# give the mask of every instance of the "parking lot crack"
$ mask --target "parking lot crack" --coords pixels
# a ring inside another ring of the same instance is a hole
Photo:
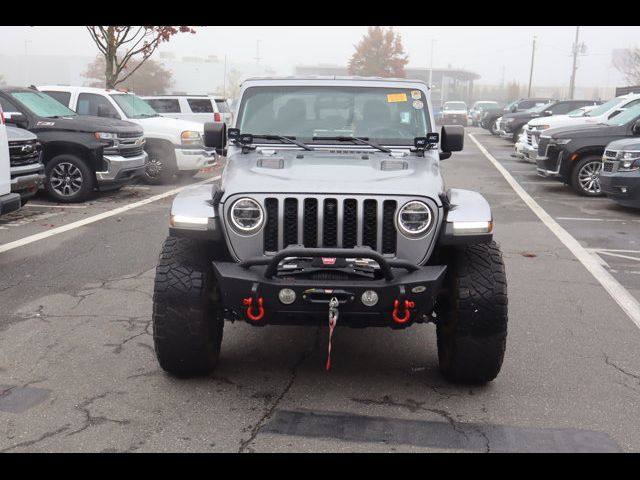
[[[618,371],[626,376],[640,381],[640,375],[630,372],[624,369],[611,360],[606,354],[602,354],[604,355],[605,363]]]
[[[80,428],[68,433],[67,437],[75,435],[80,433],[88,428],[106,423],[115,423],[121,425],[128,425],[131,421],[127,419],[122,420],[109,418],[104,416],[94,415],[91,414],[90,409],[91,405],[96,401],[104,398],[109,395],[121,395],[125,392],[105,392],[101,394],[93,396],[77,405],[75,405],[75,408],[81,411],[85,416],[83,424]]]
[[[290,390],[294,383],[297,377],[298,370],[319,346],[319,339],[320,327],[317,327],[313,342],[310,348],[306,349],[294,364],[291,370],[291,373],[287,382],[281,393],[280,393],[272,404],[268,406],[261,417],[251,430],[249,438],[241,441],[238,453],[242,453],[249,450],[250,444],[254,441],[263,425],[271,418],[275,410]]]
[[[0,450],[0,453],[4,453],[17,448],[32,446],[37,444],[47,439],[55,436],[69,429],[70,427],[68,424],[64,426],[52,431],[45,433],[39,437],[35,439],[18,443]]]

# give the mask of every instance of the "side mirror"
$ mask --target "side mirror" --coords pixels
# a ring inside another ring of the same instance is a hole
[[[225,155],[223,153],[227,143],[227,128],[225,122],[216,123],[210,122],[204,124],[204,143],[206,147],[214,148],[219,155]]]
[[[554,113],[550,110],[546,110],[543,112],[545,116],[552,116],[553,114]]]
[[[4,112],[5,120],[6,123],[13,124],[19,127],[26,127],[27,119],[25,115],[19,112]]]
[[[517,112],[518,110],[517,106],[515,105],[511,107],[510,111],[513,113]]]
[[[97,107],[97,111],[96,113],[98,117],[113,118],[118,118],[117,114],[113,112],[113,110],[106,105],[98,105]]]
[[[464,143],[464,127],[456,125],[444,125],[441,130],[441,139],[440,146],[443,153],[447,152],[450,153],[456,151],[462,151]]]
[[[640,119],[637,119],[633,125],[632,129],[632,133],[635,135],[640,135]]]

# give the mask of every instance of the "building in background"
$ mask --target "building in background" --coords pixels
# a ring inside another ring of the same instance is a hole
[[[457,100],[461,100],[469,103],[473,100],[474,90],[474,82],[480,78],[480,75],[470,71],[462,69],[446,68],[434,68],[432,72],[432,101],[435,111],[439,110],[441,105],[446,101]],[[295,66],[295,75],[345,76],[349,74],[346,66],[320,64],[316,66],[304,65]],[[413,68],[409,67],[405,69],[407,78],[423,80],[427,83],[429,82],[430,70],[422,68]]]

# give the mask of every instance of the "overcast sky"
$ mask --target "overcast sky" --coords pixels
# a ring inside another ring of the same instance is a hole
[[[499,84],[503,74],[506,81],[516,80],[523,84],[528,84],[533,35],[537,36],[533,84],[561,86],[568,84],[571,72],[571,48],[575,34],[576,26],[526,26],[406,27],[394,27],[401,33],[405,50],[409,55],[409,67],[429,67],[431,46],[434,39],[434,67],[452,67],[469,69],[481,75],[480,84]],[[314,65],[320,63],[345,65],[353,52],[355,45],[366,31],[365,26],[245,27],[210,27],[197,27],[197,34],[181,34],[162,46],[159,51],[171,51],[178,55],[225,56],[238,63],[255,62],[258,41],[260,62],[271,67],[279,74],[291,74],[296,64]],[[587,46],[586,55],[580,57],[576,83],[579,86],[613,87],[625,84],[623,78],[611,64],[612,49],[640,46],[639,27],[624,27],[586,26],[580,28],[580,38]],[[28,27],[2,26],[0,32],[5,41],[0,42],[0,54],[40,54],[95,55],[97,51],[84,27]]]

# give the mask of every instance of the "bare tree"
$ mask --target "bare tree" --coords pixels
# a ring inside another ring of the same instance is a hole
[[[371,76],[392,77],[406,77],[405,68],[408,62],[408,57],[404,52],[400,34],[393,31],[393,27],[385,30],[379,26],[369,27],[367,34],[362,38],[349,62],[349,72],[353,75]]]
[[[167,42],[175,35],[179,33],[195,33],[194,29],[188,26],[86,26],[87,30],[105,61],[105,82],[106,88],[112,88],[128,79],[139,68],[148,60],[162,42]],[[139,62],[135,68],[126,69],[127,65],[135,56]]]
[[[165,68],[163,64],[152,59],[147,60],[138,70],[138,59],[132,59],[127,66],[125,70],[130,68],[135,69],[135,73],[119,84],[121,87],[141,95],[159,95],[166,94],[173,83],[172,73]],[[105,84],[104,74],[105,66],[105,58],[101,55],[97,55],[93,62],[88,65],[82,76],[88,79],[88,86],[104,88]]]
[[[640,48],[634,48],[632,49],[627,49],[614,51],[613,60],[613,64],[616,69],[622,73],[629,85],[636,85],[640,84]]]

